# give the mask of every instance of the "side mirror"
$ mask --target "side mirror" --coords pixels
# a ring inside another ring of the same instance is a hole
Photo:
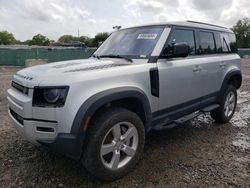
[[[187,43],[177,43],[173,45],[172,57],[187,57],[189,53],[189,45],[188,47]]]

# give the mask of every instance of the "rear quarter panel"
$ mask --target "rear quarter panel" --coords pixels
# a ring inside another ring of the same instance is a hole
[[[237,54],[229,54],[231,55],[226,55],[222,57],[223,62],[227,65],[226,66],[224,70],[223,71],[223,72],[220,85],[222,86],[224,79],[228,73],[232,72],[233,71],[240,71],[241,73],[241,59],[239,55]]]

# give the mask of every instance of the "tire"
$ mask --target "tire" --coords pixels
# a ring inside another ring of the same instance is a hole
[[[90,125],[89,130],[87,133],[87,141],[84,148],[83,153],[82,162],[88,172],[97,178],[101,180],[108,181],[112,181],[120,178],[124,176],[131,171],[139,160],[142,154],[144,146],[145,140],[145,130],[143,124],[141,120],[135,113],[128,110],[121,108],[115,108],[106,109],[100,113],[98,113],[96,117]],[[112,148],[112,150],[105,150],[108,148]],[[121,138],[121,141],[120,141],[116,138]],[[120,129],[120,135],[118,134]],[[129,152],[129,155],[125,154]],[[119,162],[117,165],[117,160]]]
[[[225,91],[220,100],[220,106],[219,108],[215,110],[210,113],[212,118],[218,123],[227,123],[230,121],[234,114],[236,108],[237,102],[237,93],[236,88],[232,85],[228,85],[228,86]],[[226,108],[226,107],[227,104],[231,104],[231,105],[228,110],[228,114]],[[231,96],[235,99],[230,102],[227,99],[231,98],[229,97]]]

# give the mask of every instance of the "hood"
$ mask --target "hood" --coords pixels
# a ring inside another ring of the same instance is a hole
[[[18,83],[24,86],[32,88],[32,87],[37,86],[45,79],[51,78],[52,79],[59,79],[63,80],[66,74],[64,73],[70,73],[74,74],[78,73],[82,75],[83,75],[82,72],[99,71],[97,70],[108,69],[123,66],[132,64],[124,60],[120,59],[114,59],[108,60],[103,59],[99,60],[92,58],[88,59],[74,60],[67,61],[64,61],[35,66],[23,69],[19,71],[13,76],[13,80]]]

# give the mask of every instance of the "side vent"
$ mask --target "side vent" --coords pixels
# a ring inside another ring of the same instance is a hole
[[[159,97],[159,77],[158,68],[153,68],[151,69],[150,70],[150,78],[151,90],[151,94],[156,97]]]

